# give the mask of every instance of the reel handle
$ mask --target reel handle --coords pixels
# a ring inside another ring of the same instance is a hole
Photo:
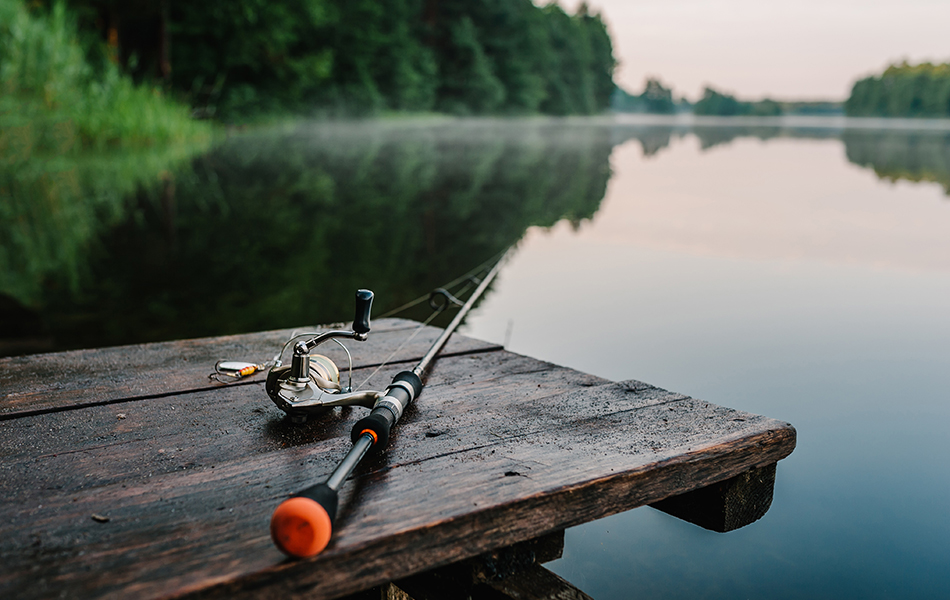
[[[356,292],[355,316],[353,322],[353,331],[359,334],[367,334],[370,330],[370,316],[374,294],[371,290],[361,289]]]

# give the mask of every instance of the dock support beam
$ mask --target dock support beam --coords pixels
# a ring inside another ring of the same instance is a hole
[[[772,502],[776,470],[776,463],[764,467],[754,468],[724,481],[696,490],[667,498],[651,505],[652,507],[699,526],[717,532],[729,532],[743,527],[756,521],[766,514]]]
[[[349,598],[347,600],[456,600],[592,600],[589,596],[540,564],[560,558],[563,550],[564,532],[558,531],[551,534],[503,548],[457,563],[406,578]]]

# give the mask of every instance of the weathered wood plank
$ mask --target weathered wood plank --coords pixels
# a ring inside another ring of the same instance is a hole
[[[0,422],[0,473],[7,491],[0,504],[33,497],[37,488],[65,493],[120,481],[144,479],[163,473],[210,468],[219,463],[290,448],[327,443],[327,451],[342,453],[351,425],[367,411],[360,408],[342,408],[302,426],[291,424],[268,398],[261,384],[245,386],[228,386],[213,390],[126,403],[119,406],[93,406],[80,411],[56,412]],[[438,394],[439,404],[420,402],[413,406],[393,436],[413,435],[427,444],[409,447],[409,460],[418,460],[434,453],[452,451],[458,447],[452,431],[473,422],[478,423],[486,412],[471,413],[478,402],[503,417],[508,403],[547,397],[565,390],[606,383],[602,379],[533,359],[505,353],[483,353],[478,360],[442,358],[421,397]],[[371,389],[384,387],[403,366],[392,366],[381,370],[366,386]],[[424,431],[402,428],[411,422],[410,414],[425,425]],[[491,431],[471,434],[492,438],[504,431],[491,424]],[[362,369],[356,374],[359,381],[373,369]],[[493,385],[491,381],[506,381],[504,386]],[[520,388],[517,396],[507,392]]]
[[[219,359],[262,361],[270,360],[294,331],[306,331],[312,327],[250,334],[15,357],[0,358],[0,420],[53,411],[201,390],[216,389],[222,385],[207,379]],[[419,324],[403,319],[383,319],[373,323],[373,329],[367,342],[350,344],[355,368],[379,365]],[[442,330],[427,326],[392,358],[395,363],[418,360]],[[499,349],[499,346],[462,336],[453,336],[445,350],[446,355]],[[344,354],[334,344],[319,349],[332,357],[343,369],[347,363]],[[322,330],[345,326],[336,324],[320,326]],[[254,378],[262,381],[263,374]]]
[[[271,510],[283,497],[328,472],[347,446],[337,434],[348,427],[342,421],[298,445],[278,448],[258,439],[274,433],[252,419],[239,438],[192,433],[218,445],[218,458],[191,469],[129,472],[130,462],[101,466],[113,475],[88,488],[75,480],[55,482],[30,502],[5,503],[0,531],[1,588],[27,597],[52,595],[65,588],[82,595],[156,597],[193,592],[200,596],[335,597],[559,529],[694,489],[779,460],[794,447],[794,430],[786,424],[708,404],[638,383],[599,385],[596,378],[579,376],[571,386],[548,365],[501,352],[440,359],[429,387],[395,433],[392,450],[367,464],[347,488],[339,531],[327,552],[311,561],[284,561],[268,540],[266,525]],[[16,465],[27,465],[29,452],[7,444]],[[242,440],[256,437],[253,448],[222,458]],[[146,431],[171,413],[157,410],[141,428]],[[245,390],[232,387],[207,394],[238,397]],[[75,419],[110,407],[93,407],[74,412]],[[90,419],[103,425],[117,421],[113,414]],[[91,520],[93,513],[109,516],[108,524]],[[347,502],[357,489],[359,502]],[[52,419],[53,413],[29,419]],[[182,402],[183,396],[160,400]]]

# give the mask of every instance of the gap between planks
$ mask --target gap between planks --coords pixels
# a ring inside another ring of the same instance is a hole
[[[217,390],[227,387],[238,387],[265,384],[264,380],[256,379],[251,381],[241,381],[231,384],[225,384],[211,385],[153,394],[148,394],[97,401],[91,401],[78,403],[67,406],[56,406],[38,409],[32,409],[0,414],[0,421],[4,421],[47,414],[118,404],[164,398]],[[499,345],[441,354],[437,358],[458,357],[505,350],[503,346]],[[422,356],[405,359],[395,360],[384,364],[388,366],[419,362]],[[354,367],[354,373],[382,366],[384,363],[378,362]]]

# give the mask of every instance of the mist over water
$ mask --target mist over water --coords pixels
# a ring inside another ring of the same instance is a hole
[[[465,326],[466,334],[508,344],[509,349],[615,380],[636,379],[727,406],[788,421],[798,429],[798,449],[779,464],[773,507],[761,521],[729,534],[714,534],[645,507],[569,530],[564,557],[549,566],[597,599],[641,597],[678,598],[949,597],[950,549],[948,438],[943,430],[950,417],[950,315],[950,131],[842,126],[838,123],[667,123],[569,119],[314,124],[234,136],[201,156],[88,160],[80,165],[0,165],[0,186],[10,200],[0,206],[0,349],[8,354],[245,332],[348,319],[353,288],[376,290],[378,315],[444,283],[516,243],[516,252]]]

